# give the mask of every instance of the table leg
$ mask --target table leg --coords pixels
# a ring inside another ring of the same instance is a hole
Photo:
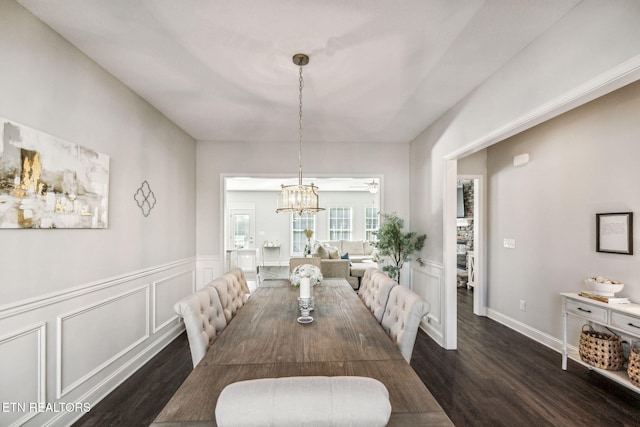
[[[567,370],[567,333],[568,313],[565,311],[563,311],[563,333],[562,356],[562,368],[563,370]]]

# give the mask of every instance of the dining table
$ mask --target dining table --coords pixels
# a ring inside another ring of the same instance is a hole
[[[377,379],[387,387],[392,410],[388,426],[453,426],[452,422],[372,314],[345,279],[325,279],[311,289],[315,308],[311,311],[312,323],[300,324],[299,291],[286,280],[263,281],[215,340],[209,350],[151,424],[155,427],[193,427],[216,426],[215,409],[218,397],[227,385],[243,380],[297,376],[361,376]],[[252,405],[249,399],[245,405]]]

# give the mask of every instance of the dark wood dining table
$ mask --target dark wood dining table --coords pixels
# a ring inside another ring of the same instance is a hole
[[[158,427],[181,426],[216,426],[215,408],[218,397],[225,386],[241,380],[293,376],[363,376],[378,379],[387,387],[392,408],[389,426],[452,426],[451,421],[371,313],[345,279],[326,279],[312,290],[316,308],[310,313],[314,319],[310,324],[299,324],[298,290],[287,281],[279,280],[263,282],[218,337],[204,357],[173,396],[151,425]]]

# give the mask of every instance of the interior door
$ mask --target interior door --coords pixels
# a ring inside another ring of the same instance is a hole
[[[255,210],[247,208],[232,208],[230,210],[230,222],[228,247],[232,249],[255,249]]]

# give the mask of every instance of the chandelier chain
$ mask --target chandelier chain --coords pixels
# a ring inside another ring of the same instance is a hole
[[[304,82],[302,74],[303,73],[302,68],[302,64],[299,67],[299,177],[300,185],[302,185],[302,149],[303,131],[302,108],[302,91],[304,86]]]

